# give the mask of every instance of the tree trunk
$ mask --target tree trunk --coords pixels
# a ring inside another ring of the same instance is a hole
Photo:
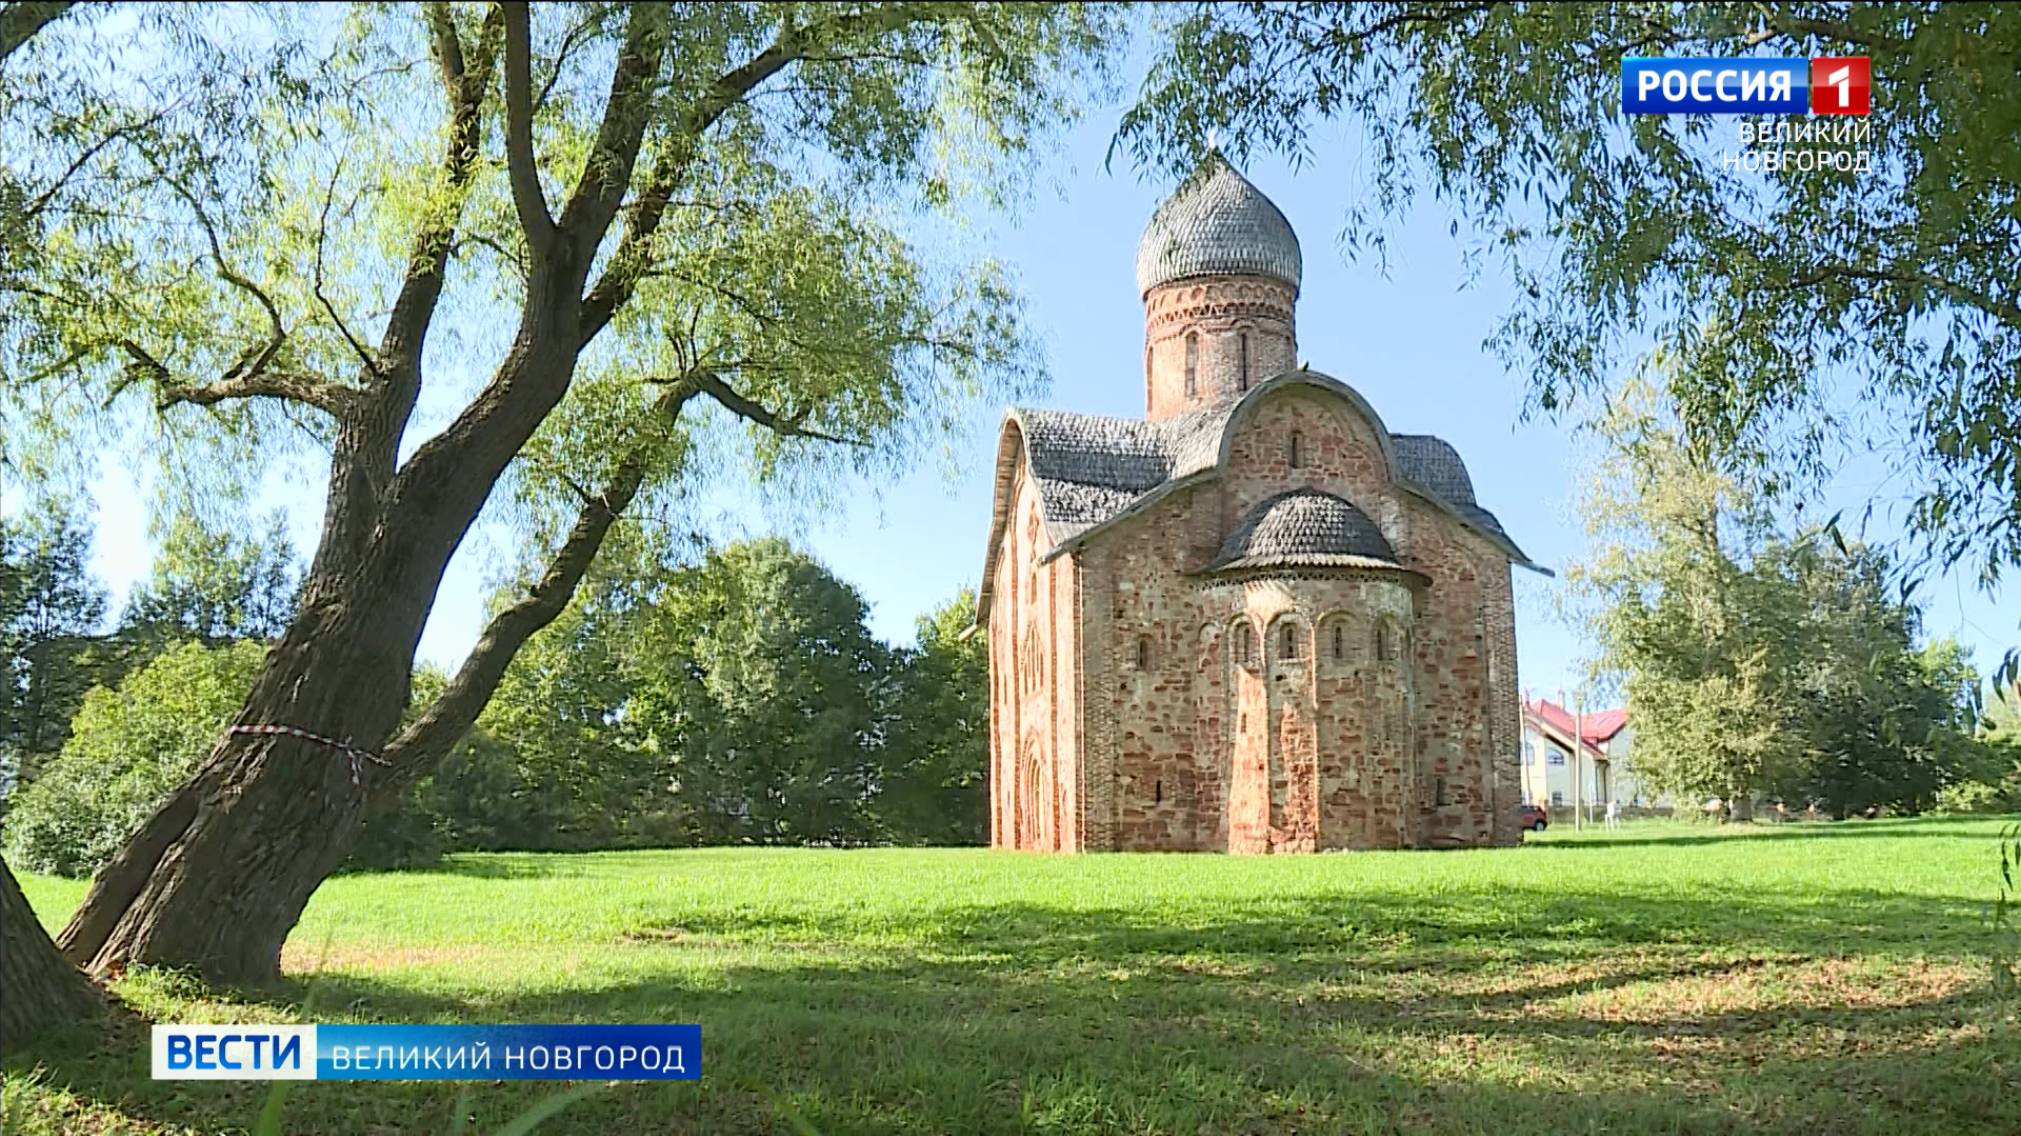
[[[29,906],[10,868],[0,861],[0,993],[0,1045],[11,1050],[30,1041],[47,1029],[86,1022],[105,1008],[106,1000],[87,978],[61,956]]]
[[[313,892],[349,851],[371,798],[393,798],[427,773],[476,718],[520,644],[559,614],[643,477],[642,459],[625,460],[605,494],[585,502],[580,518],[529,596],[497,613],[443,697],[392,745],[387,743],[407,702],[411,668],[420,633],[447,560],[478,504],[463,510],[461,524],[441,524],[428,540],[404,540],[388,571],[357,570],[346,579],[377,581],[347,588],[317,582],[305,591],[305,608],[267,659],[237,723],[244,726],[285,726],[319,736],[228,733],[199,774],[158,810],[101,872],[59,941],[69,958],[99,973],[139,963],[191,967],[215,983],[266,982],[278,977],[280,950]],[[695,391],[685,384],[668,391],[656,409],[670,418]]]
[[[93,972],[115,972],[135,963],[188,967],[219,983],[264,982],[278,977],[280,948],[316,887],[340,863],[354,838],[370,787],[371,755],[390,735],[406,702],[414,650],[433,590],[431,581],[378,589],[376,603],[331,597],[334,589],[311,589],[312,600],[267,658],[236,724],[293,728],[326,740],[274,734],[227,733],[200,772],[167,801],[101,872],[58,941],[68,957]]]

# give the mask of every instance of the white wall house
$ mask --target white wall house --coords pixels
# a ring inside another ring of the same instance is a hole
[[[1572,808],[1577,801],[1587,804],[1597,816],[1609,801],[1618,801],[1624,809],[1669,808],[1669,799],[1648,791],[1635,776],[1632,759],[1633,732],[1624,709],[1612,709],[1577,716],[1552,701],[1524,700],[1521,774],[1525,802],[1553,808]],[[1574,723],[1581,737],[1575,761],[1573,745]]]

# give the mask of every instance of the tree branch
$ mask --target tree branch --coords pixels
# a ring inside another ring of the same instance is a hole
[[[584,259],[602,241],[629,185],[649,120],[653,88],[667,44],[667,13],[663,5],[641,4],[632,8],[595,143],[585,161],[583,172],[563,209],[559,228],[569,236],[579,257]]]
[[[524,2],[503,4],[505,26],[504,69],[506,120],[506,143],[509,179],[520,224],[535,255],[549,247],[557,232],[542,191],[532,143],[532,109],[530,101],[530,15]]]
[[[169,174],[150,153],[147,159],[165,184],[188,205],[207,241],[211,259],[220,278],[252,296],[267,314],[271,332],[267,342],[241,360],[227,377],[248,376],[263,370],[284,345],[287,333],[279,308],[265,290],[234,268],[225,257],[217,228],[194,193],[178,178]]]
[[[603,492],[593,497],[576,488],[584,503],[571,530],[551,559],[543,575],[521,599],[494,616],[448,686],[429,708],[390,742],[382,753],[385,765],[378,770],[371,789],[374,806],[391,804],[428,773],[470,728],[484,708],[508,665],[528,638],[553,621],[566,606],[597,553],[611,526],[635,498],[648,471],[647,444],[640,444],[622,460]],[[652,419],[671,424],[702,387],[696,374],[673,380],[653,408]]]
[[[108,146],[134,132],[147,129],[162,120],[168,112],[160,111],[140,120],[122,125],[109,131],[79,153],[60,175],[20,212],[23,217],[33,217],[41,213],[81,169]]]
[[[376,359],[351,331],[324,291],[324,254],[335,189],[343,167],[341,155],[329,183],[319,220],[312,284],[313,293],[333,323],[358,357],[369,376],[375,379],[380,377],[380,370]]]
[[[606,269],[584,297],[580,322],[582,344],[591,341],[630,297],[651,261],[650,246],[673,194],[695,158],[702,136],[720,117],[762,83],[819,45],[849,35],[873,35],[892,31],[925,17],[911,8],[895,6],[854,13],[804,28],[785,27],[768,47],[738,67],[720,76],[681,116],[656,154],[653,168]]]
[[[764,427],[782,436],[815,439],[834,443],[867,448],[868,442],[840,437],[804,426],[806,412],[790,416],[782,416],[740,394],[712,373],[703,373],[692,378],[698,390],[738,417]]]
[[[219,232],[197,195],[150,154],[146,156],[165,186],[186,203],[207,241],[209,255],[219,278],[254,298],[266,314],[271,332],[264,343],[247,349],[224,375],[212,383],[169,386],[157,395],[158,409],[182,402],[207,405],[230,399],[263,397],[283,399],[319,408],[340,418],[349,407],[344,389],[313,376],[295,372],[275,372],[269,368],[287,340],[288,332],[277,304],[263,288],[233,266],[226,257]],[[126,353],[141,369],[159,381],[166,382],[172,373],[166,365],[129,337],[112,342]],[[129,383],[117,384],[107,401],[117,397]]]
[[[296,372],[259,371],[251,374],[230,376],[208,384],[173,386],[160,391],[157,401],[158,409],[166,409],[176,404],[211,405],[222,401],[263,397],[280,399],[316,407],[341,418],[353,400],[355,392],[329,383],[317,377]]]
[[[503,8],[494,7],[485,18],[474,54],[468,64],[448,5],[437,0],[422,6],[449,107],[448,138],[440,162],[449,193],[448,200],[426,216],[414,234],[401,289],[391,308],[378,356],[401,378],[389,392],[391,407],[402,422],[418,389],[420,353],[442,289],[457,222],[471,182],[480,143],[481,107],[504,28]]]
[[[1979,309],[2011,328],[2021,331],[2021,305],[1920,269],[1905,269],[1886,267],[1871,268],[1845,264],[1825,264],[1793,277],[1784,290],[1797,290],[1814,286],[1828,279],[1837,278],[1922,286],[1934,290],[1955,304]]]
[[[49,23],[67,13],[76,4],[69,2],[36,2],[32,0],[17,0],[0,9],[0,63],[4,61]]]
[[[570,56],[576,51],[598,25],[600,19],[594,8],[590,14],[570,27],[563,37],[553,56],[554,68],[532,101],[532,110],[536,115],[545,106],[554,88],[560,80]]]

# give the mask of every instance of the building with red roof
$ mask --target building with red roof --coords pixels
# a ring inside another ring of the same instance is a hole
[[[1552,700],[1524,698],[1522,712],[1521,781],[1524,801],[1550,808],[1570,809],[1577,803],[1587,804],[1591,815],[1600,816],[1609,801],[1618,802],[1623,808],[1658,809],[1670,807],[1668,799],[1649,791],[1634,774],[1631,756],[1633,734],[1625,708],[1611,708],[1579,714]]]

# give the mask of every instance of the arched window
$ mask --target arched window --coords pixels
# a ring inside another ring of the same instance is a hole
[[[1035,849],[1040,847],[1043,836],[1041,798],[1041,766],[1036,738],[1028,738],[1025,743],[1023,774],[1019,787],[1016,848]]]
[[[1199,355],[1199,342],[1197,333],[1189,332],[1186,339],[1186,348],[1184,380],[1186,397],[1197,396],[1197,386]]]
[[[1250,384],[1250,343],[1248,331],[1241,331],[1238,336],[1238,369],[1240,389],[1246,391]]]
[[[1346,656],[1345,627],[1342,622],[1336,621],[1333,625],[1331,631],[1331,657],[1336,662],[1344,661]]]
[[[1237,623],[1234,632],[1235,636],[1234,653],[1236,662],[1243,667],[1254,667],[1258,654],[1255,628],[1247,621],[1243,620]]]
[[[1027,519],[1025,527],[1025,545],[1029,555],[1036,560],[1040,530],[1038,513],[1034,512]],[[1026,603],[1035,604],[1038,597],[1040,571],[1035,562],[1026,576]]]
[[[1290,433],[1288,443],[1288,463],[1291,468],[1301,468],[1304,463],[1303,459],[1302,434],[1295,430]]]
[[[1394,655],[1394,634],[1387,620],[1378,622],[1375,632],[1375,649],[1377,660],[1384,663],[1393,661]]]
[[[1141,636],[1136,640],[1135,653],[1135,667],[1140,671],[1150,670],[1152,650],[1150,636]]]
[[[1296,626],[1288,623],[1283,626],[1281,634],[1281,657],[1288,660],[1294,660],[1299,657],[1297,631]]]

